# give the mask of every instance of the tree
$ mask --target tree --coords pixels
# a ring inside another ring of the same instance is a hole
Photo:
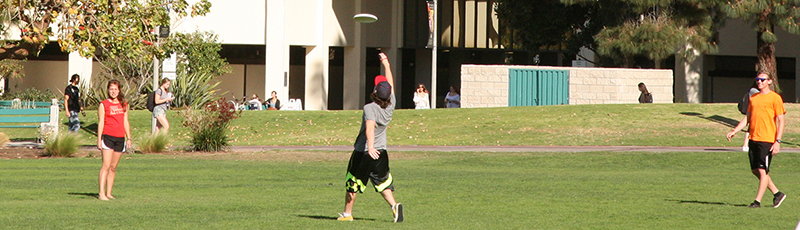
[[[576,52],[581,47],[586,47],[598,54],[601,59],[608,58],[614,61],[615,65],[631,67],[633,57],[643,56],[653,60],[658,68],[662,60],[674,54],[692,55],[698,52],[713,52],[717,48],[712,38],[723,17],[717,11],[721,1],[717,0],[567,0],[527,1],[506,0],[499,3],[498,10],[504,4],[511,6],[507,11],[498,11],[498,17],[503,18],[500,14],[507,14],[518,21],[527,20],[513,25],[522,34],[537,34],[541,28],[568,28],[562,41],[570,52]],[[531,9],[549,10],[550,7],[563,12],[559,15],[535,14]],[[529,14],[530,19],[523,19],[519,15]],[[569,27],[564,26],[564,20],[570,20]],[[554,42],[550,40],[533,37],[541,41]],[[525,44],[537,45],[536,41]],[[511,5],[510,1],[521,5]]]
[[[151,46],[157,35],[151,32],[158,26],[169,25],[171,13],[173,19],[191,16],[206,15],[212,4],[206,0],[202,0],[190,6],[185,0],[1,0],[0,5],[0,29],[5,37],[9,36],[11,30],[18,30],[20,39],[0,41],[0,59],[25,59],[31,55],[35,55],[49,42],[51,37],[57,38],[62,50],[66,52],[78,52],[85,57],[98,57],[115,58],[120,56],[135,57],[158,55],[162,57],[166,54]],[[57,24],[55,32],[52,28],[53,24]]]
[[[779,1],[771,0],[737,0],[728,2],[726,7],[722,7],[730,17],[737,18],[741,18],[752,22],[757,32],[757,71],[761,73],[767,73],[773,81],[773,84],[769,86],[776,92],[780,92],[780,88],[778,82],[775,54],[775,44],[778,40],[774,33],[774,27],[778,26],[792,34],[796,34],[800,33],[800,26],[798,26],[798,17],[800,17],[800,1],[796,0],[783,0]]]

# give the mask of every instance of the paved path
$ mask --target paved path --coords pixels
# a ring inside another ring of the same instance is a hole
[[[672,147],[650,146],[418,146],[406,145],[404,146],[388,146],[388,151],[429,151],[452,152],[460,151],[475,152],[579,152],[602,151],[629,152],[742,152],[741,147]],[[315,150],[338,151],[353,151],[353,146],[232,146],[231,150],[237,152],[245,152],[275,150]],[[800,148],[782,148],[780,152],[793,153],[800,153]]]

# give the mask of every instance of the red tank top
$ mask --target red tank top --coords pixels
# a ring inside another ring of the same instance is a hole
[[[105,111],[104,118],[103,130],[103,134],[115,137],[125,137],[124,120],[125,111],[123,106],[118,102],[112,102],[110,98],[101,102]]]

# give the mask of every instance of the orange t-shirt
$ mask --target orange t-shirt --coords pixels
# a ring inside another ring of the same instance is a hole
[[[776,118],[778,116],[786,113],[781,96],[774,92],[770,92],[766,94],[756,93],[750,99],[748,111],[750,114],[750,139],[754,141],[773,143],[775,142],[777,133]]]

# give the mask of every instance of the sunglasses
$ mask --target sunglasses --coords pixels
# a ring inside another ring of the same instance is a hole
[[[768,80],[767,78],[755,78],[756,81],[761,81],[762,82]]]

